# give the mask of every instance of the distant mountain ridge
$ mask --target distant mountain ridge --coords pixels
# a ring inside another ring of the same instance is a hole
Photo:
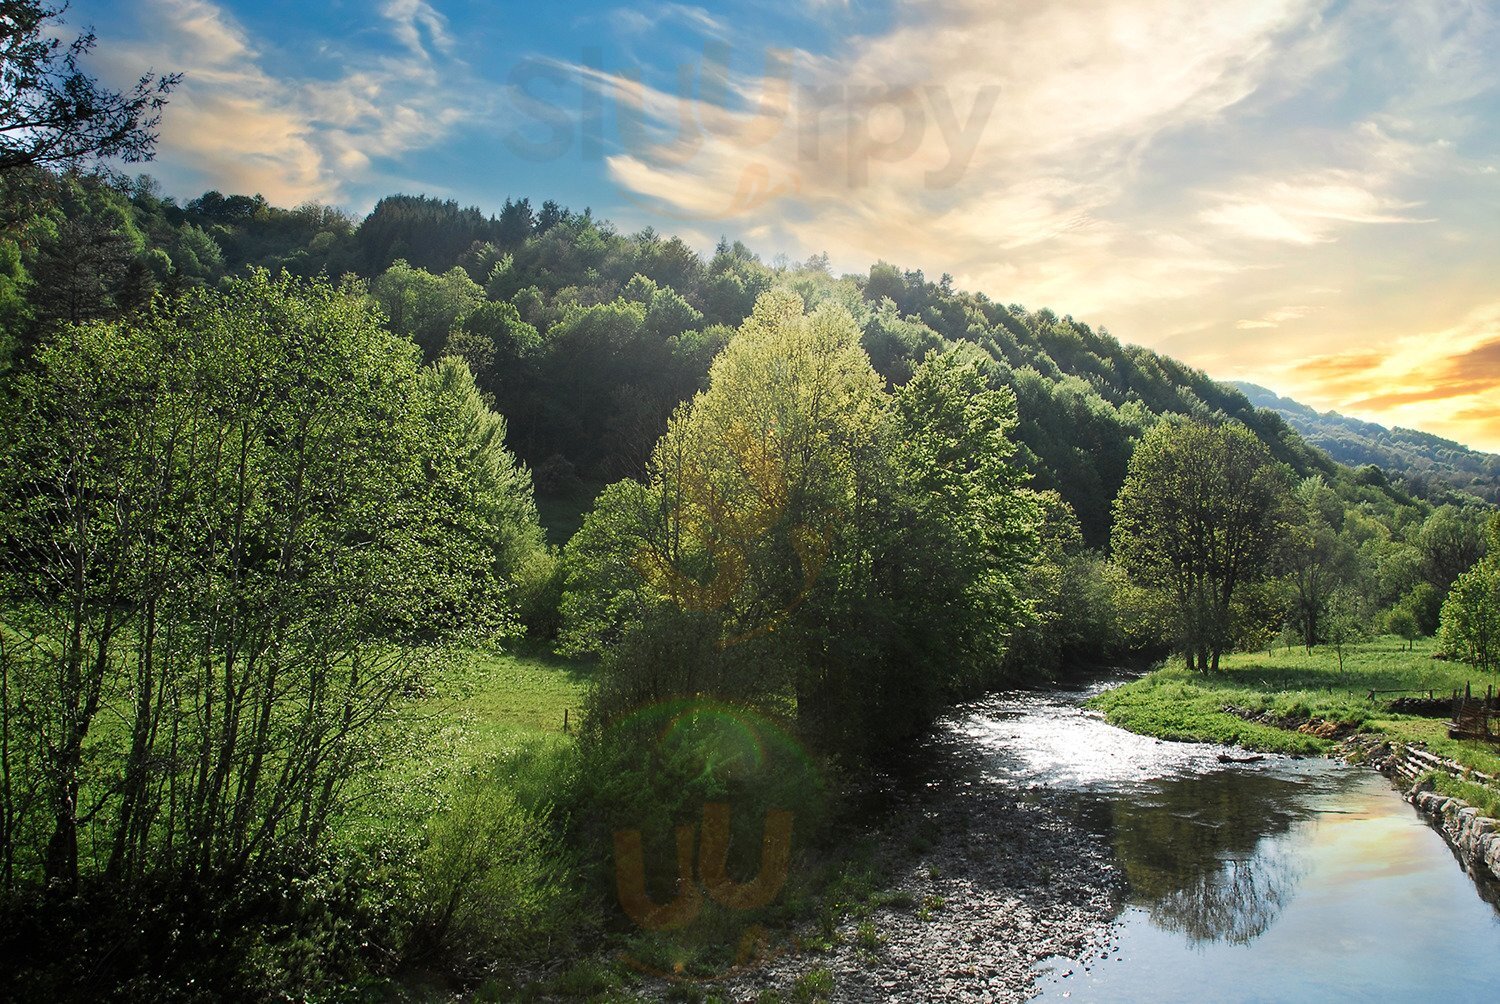
[[[1280,414],[1307,442],[1325,451],[1338,462],[1354,467],[1375,464],[1392,476],[1404,479],[1418,493],[1432,498],[1447,490],[1473,495],[1491,504],[1500,504],[1500,456],[1477,451],[1456,442],[1425,432],[1400,427],[1390,428],[1331,412],[1322,412],[1250,382],[1228,382],[1259,408],[1268,408]]]

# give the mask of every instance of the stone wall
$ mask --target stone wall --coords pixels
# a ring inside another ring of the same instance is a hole
[[[1482,816],[1477,808],[1460,799],[1443,795],[1437,792],[1415,790],[1406,797],[1436,827],[1440,830],[1470,872],[1482,870],[1487,871],[1491,879],[1500,878],[1500,820]]]

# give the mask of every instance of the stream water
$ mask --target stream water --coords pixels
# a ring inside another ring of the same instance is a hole
[[[1161,742],[1115,729],[1082,704],[1105,683],[1078,690],[1002,695],[962,709],[945,724],[944,737],[977,784],[999,784],[1058,806],[1111,845],[1128,884],[1108,954],[1082,962],[1055,957],[1038,968],[1041,999],[1084,1001],[1500,1001],[1500,911],[1494,890],[1480,887],[1464,873],[1444,841],[1373,771],[1316,759],[1271,758],[1246,764],[1220,762],[1221,746]]]

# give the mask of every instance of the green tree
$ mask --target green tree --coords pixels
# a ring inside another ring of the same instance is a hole
[[[1471,568],[1485,553],[1484,522],[1482,512],[1473,508],[1463,508],[1453,505],[1443,505],[1434,510],[1421,525],[1416,541],[1420,556],[1422,574],[1441,596],[1446,594],[1451,584],[1464,572]]]
[[[0,638],[5,638],[4,805],[24,808],[5,830],[8,876],[39,875],[63,890],[85,875],[129,889],[150,876],[229,881],[283,854],[317,855],[336,820],[380,785],[386,760],[412,743],[396,710],[438,666],[451,639],[495,637],[513,630],[508,573],[540,540],[525,474],[501,448],[503,424],[483,407],[461,363],[420,375],[411,343],[387,332],[361,290],[252,273],[220,294],[201,289],[132,320],[70,326],[46,341],[18,383],[0,459],[0,523],[8,543],[0,569]]]
[[[1248,429],[1236,422],[1213,426],[1191,421],[1165,421],[1153,427],[1143,438],[1130,461],[1127,477],[1115,504],[1116,520],[1112,537],[1114,556],[1142,583],[1167,592],[1176,610],[1175,639],[1177,650],[1200,671],[1214,670],[1233,636],[1230,612],[1237,589],[1270,574],[1289,527],[1290,476]]]
[[[1421,630],[1416,619],[1411,610],[1403,606],[1398,606],[1387,612],[1385,620],[1385,628],[1388,633],[1394,634],[1406,641],[1408,650],[1412,648],[1416,639],[1421,636]]]
[[[1358,595],[1346,586],[1333,590],[1328,600],[1325,629],[1328,644],[1334,649],[1340,674],[1344,672],[1344,659],[1347,647],[1364,636],[1367,619]]]
[[[631,656],[610,660],[613,701],[634,704],[702,692],[757,702],[792,700],[802,729],[829,745],[850,747],[920,727],[956,686],[995,679],[1012,633],[1030,615],[1021,580],[1036,547],[1036,507],[1011,459],[1014,404],[1009,392],[990,390],[979,366],[955,356],[935,356],[922,365],[898,395],[888,398],[859,343],[859,328],[841,306],[828,304],[806,315],[795,293],[767,293],[712,366],[708,387],[675,415],[654,451],[647,483],[622,482],[607,489],[568,548],[564,642],[578,650],[614,645]]]
[[[1408,611],[1415,621],[1422,635],[1434,635],[1439,628],[1441,605],[1444,597],[1428,582],[1424,581],[1416,584],[1398,600],[1397,608]]]
[[[907,728],[924,723],[955,690],[966,692],[994,684],[1000,677],[1011,637],[1035,615],[1026,576],[1038,554],[1041,514],[1035,494],[1025,489],[1026,474],[1014,461],[1015,396],[1007,389],[991,390],[982,366],[959,353],[929,354],[893,398],[885,445],[897,478],[892,491],[875,493],[877,510],[865,535],[883,543],[870,549],[870,560],[854,566],[875,570],[867,600],[890,596],[888,624],[893,635],[887,650],[900,653],[900,665],[890,671],[896,685],[884,703],[888,710],[903,709],[911,714],[886,716]],[[914,667],[946,663],[942,671],[918,672]],[[1069,626],[1086,631],[1086,619]],[[1065,562],[1064,577],[1075,567]],[[1062,646],[1077,637],[1059,638]]]
[[[50,326],[112,317],[149,299],[149,290],[141,287],[149,281],[150,271],[140,259],[146,240],[136,225],[128,205],[119,196],[95,180],[66,178],[60,181],[56,206],[39,224],[38,247],[30,268],[35,280],[31,299],[38,320]]]
[[[1443,650],[1453,656],[1487,671],[1500,670],[1500,515],[1492,515],[1488,527],[1489,554],[1485,558],[1458,576],[1441,607],[1439,640]]]
[[[1356,556],[1354,548],[1335,528],[1334,521],[1343,519],[1344,505],[1318,475],[1301,481],[1295,490],[1293,511],[1295,515],[1286,552],[1287,575],[1293,590],[1293,619],[1300,629],[1304,646],[1309,653],[1323,637],[1322,621],[1331,594],[1353,572]]]
[[[413,340],[422,350],[425,359],[434,359],[446,344],[450,335],[485,299],[484,290],[456,265],[440,276],[398,260],[370,283],[370,292],[387,317],[392,330]]]
[[[32,310],[26,294],[32,282],[23,264],[19,246],[12,240],[0,238],[0,378],[8,370],[31,320]]]

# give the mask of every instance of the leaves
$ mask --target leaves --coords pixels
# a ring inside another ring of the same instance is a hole
[[[1288,535],[1290,490],[1289,473],[1246,428],[1235,423],[1211,426],[1189,421],[1165,421],[1149,430],[1131,458],[1127,479],[1115,503],[1115,523],[1111,538],[1115,557],[1142,583],[1169,593],[1177,609],[1177,647],[1206,670],[1229,645],[1234,631],[1229,611],[1237,588],[1267,576]]]

